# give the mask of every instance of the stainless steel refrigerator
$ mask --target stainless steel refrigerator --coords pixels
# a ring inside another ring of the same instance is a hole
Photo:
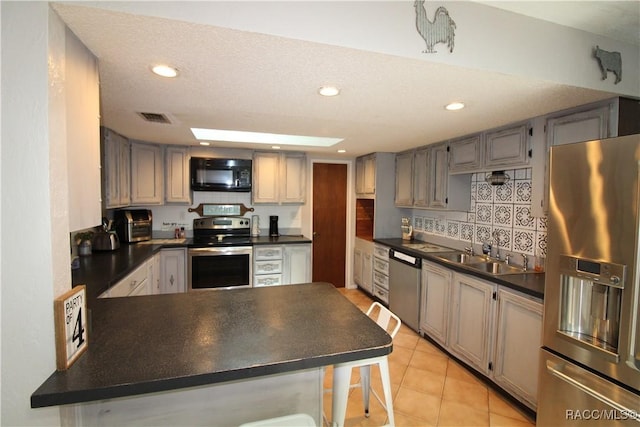
[[[640,178],[640,135],[628,136],[552,147],[550,157],[550,180],[544,310],[543,344],[540,360],[537,424],[541,426],[606,426],[627,425],[640,426],[640,247],[639,242]]]

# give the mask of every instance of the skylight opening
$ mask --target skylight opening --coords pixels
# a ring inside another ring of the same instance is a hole
[[[293,135],[267,133],[224,130],[200,128],[190,128],[196,140],[233,142],[244,143],[254,143],[274,145],[291,145],[321,147],[330,147],[344,140],[342,138],[318,137],[311,136]]]

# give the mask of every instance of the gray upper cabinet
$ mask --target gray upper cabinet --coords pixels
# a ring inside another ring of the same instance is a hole
[[[416,150],[414,158],[414,168],[413,203],[415,207],[429,207],[429,183],[430,185],[429,176],[429,170],[430,150],[427,148],[424,148]]]
[[[503,128],[491,130],[478,134],[451,141],[450,146],[449,173],[453,174],[470,173],[529,166],[530,153],[529,149],[530,143],[529,139],[531,127],[529,123],[521,123]]]
[[[264,203],[269,204],[304,204],[306,199],[306,155],[302,153],[254,152],[253,159],[253,177],[252,200],[254,204]]]
[[[163,181],[164,170],[162,149],[159,145],[144,144],[134,142],[131,145],[131,205],[160,205],[164,202]]]
[[[171,146],[165,148],[165,202],[170,203],[180,203],[191,204],[191,199],[189,169],[189,153],[187,147],[177,147]]]
[[[486,133],[485,137],[484,154],[484,163],[485,168],[509,167],[522,166],[528,165],[529,157],[528,148],[529,150],[528,135],[530,128],[528,124],[522,124],[520,125]]]
[[[414,150],[396,155],[395,163],[396,181],[395,202],[396,206],[409,207],[413,206],[414,160]]]
[[[450,142],[450,148],[449,173],[469,173],[481,169],[482,153],[482,134],[476,135],[456,140]]]
[[[467,211],[470,205],[470,197],[471,175],[449,175],[449,147],[447,143],[438,143],[402,153],[396,154],[396,182],[395,205],[399,207],[408,207]]]
[[[356,160],[356,193],[359,197],[364,196],[371,196],[375,195],[376,165],[376,154],[374,153],[368,155],[359,157]]]
[[[558,145],[604,138],[610,137],[609,124],[610,108],[609,104],[584,111],[580,111],[556,117],[551,117],[547,119],[546,127],[547,131],[547,147]]]
[[[102,173],[104,202],[105,208],[108,209],[129,206],[130,202],[130,144],[128,139],[107,128],[101,128]]]
[[[608,103],[570,112],[566,112],[560,115],[552,115],[546,118],[546,148],[547,154],[552,146],[605,138],[615,136],[612,132],[610,125],[610,117],[612,109],[612,105]],[[540,205],[543,213],[547,211],[547,197],[549,186],[549,174],[548,155],[545,156],[543,185],[544,190]],[[535,213],[539,213],[536,207]]]
[[[438,144],[430,147],[429,172],[430,191],[428,197],[428,201],[429,207],[436,208],[448,208],[448,151],[447,144]],[[470,197],[470,189],[469,191],[469,199]]]

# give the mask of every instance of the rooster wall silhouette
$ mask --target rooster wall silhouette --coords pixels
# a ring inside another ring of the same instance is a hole
[[[454,47],[454,31],[456,27],[455,23],[450,17],[447,9],[441,6],[436,10],[433,22],[429,21],[424,5],[424,0],[415,0],[414,5],[416,12],[416,27],[418,32],[426,43],[426,49],[422,53],[433,53],[437,52],[433,48],[435,44],[442,43],[446,43],[450,52],[452,52]]]

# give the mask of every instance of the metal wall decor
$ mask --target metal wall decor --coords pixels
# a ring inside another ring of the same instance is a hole
[[[609,70],[615,75],[615,79],[614,84],[618,84],[621,80],[622,69],[621,58],[621,54],[618,52],[611,52],[600,49],[596,44],[593,54],[597,60],[601,70],[602,76],[602,80],[607,79]]]
[[[416,13],[416,27],[419,34],[424,40],[426,44],[426,49],[422,53],[436,53],[433,46],[439,43],[446,43],[450,53],[453,51],[456,24],[450,17],[447,9],[441,6],[436,9],[433,21],[429,20],[424,6],[425,0],[415,0],[414,5]]]

